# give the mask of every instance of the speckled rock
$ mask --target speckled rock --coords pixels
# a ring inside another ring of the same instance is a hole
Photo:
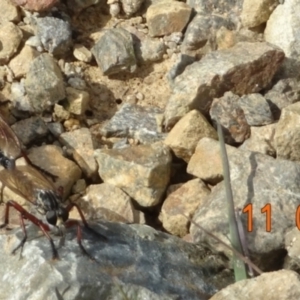
[[[62,74],[58,66],[55,61],[50,55],[45,53],[40,55],[31,62],[29,70],[26,77],[25,84],[25,88],[32,106],[35,112],[42,112],[50,106],[65,98],[65,89]]]
[[[11,57],[16,53],[20,44],[22,40],[23,35],[21,30],[20,30],[18,26],[15,25],[11,22],[7,22],[5,23],[0,25],[0,46],[1,44],[0,51],[0,65],[3,65],[8,62]]]
[[[92,54],[94,55],[98,65],[103,73],[103,74],[108,75],[124,71],[134,72],[136,69],[136,59],[134,51],[132,35],[126,30],[122,28],[114,28],[106,31],[100,38],[92,49]]]
[[[127,16],[131,16],[137,12],[139,12],[138,11],[144,2],[144,0],[120,0],[121,4],[122,4],[122,8],[124,12]]]
[[[95,157],[98,163],[99,168],[98,171],[100,176],[105,183],[109,183],[119,187],[142,206],[147,207],[156,205],[162,200],[162,196],[166,188],[170,178],[171,164],[171,156],[169,148],[159,142],[149,145],[142,145],[134,146],[118,149],[101,149],[95,151]]]
[[[170,34],[174,32],[180,32],[184,29],[188,22],[190,17],[191,12],[191,8],[186,4],[182,2],[172,1],[170,2],[163,2],[151,5],[148,9],[146,16],[150,36],[154,37],[157,36],[161,36]]]
[[[267,43],[254,43],[240,42],[232,48],[213,52],[206,55],[199,61],[187,66],[182,74],[176,77],[172,93],[167,104],[164,115],[164,126],[167,130],[173,127],[178,120],[189,111],[196,108],[202,112],[206,113],[213,99],[220,97],[227,91],[231,91],[239,95],[258,92],[269,84],[273,76],[280,65],[284,58],[284,53],[278,48]]]
[[[203,115],[197,110],[193,110],[185,115],[172,129],[165,140],[165,144],[170,147],[176,156],[183,159],[187,162],[189,161],[195,150],[197,144],[200,139],[204,137],[208,137],[218,139],[217,133],[215,129],[211,126]]]

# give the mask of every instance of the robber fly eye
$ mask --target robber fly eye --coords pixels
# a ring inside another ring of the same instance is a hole
[[[52,225],[56,225],[57,221],[57,216],[55,211],[48,211],[46,214],[46,218],[48,223]]]
[[[60,208],[58,212],[58,217],[59,217],[64,221],[62,222],[66,222],[68,220],[69,216],[69,212],[64,208]]]

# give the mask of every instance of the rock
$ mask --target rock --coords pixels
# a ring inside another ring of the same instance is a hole
[[[35,11],[39,12],[48,10],[54,6],[58,1],[59,0],[12,0],[13,3],[18,6],[22,6],[25,9],[31,11]]]
[[[243,150],[247,150],[255,152],[260,152],[260,153],[269,155],[275,157],[276,155],[275,144],[274,137],[277,124],[269,124],[271,125],[267,125],[259,127],[251,127],[251,133],[250,138],[245,141],[244,142],[239,148]]]
[[[149,145],[141,145],[128,147],[120,149],[103,149],[95,151],[95,157],[98,163],[99,168],[98,171],[100,176],[104,182],[112,184],[120,188],[136,201],[140,205],[145,207],[154,206],[162,200],[162,196],[166,188],[170,178],[171,164],[171,155],[169,149],[161,143],[157,143]]]
[[[269,103],[266,100],[261,94],[257,93],[252,93],[254,94],[250,94],[242,96],[238,101],[238,103],[244,112],[247,123],[251,126],[259,126],[266,125],[270,124],[274,122],[273,116],[271,111]]]
[[[45,145],[38,147],[34,147],[28,150],[28,156],[33,163],[50,174],[57,177],[54,183],[57,188],[63,188],[63,198],[66,199],[69,195],[73,185],[80,178],[82,173],[79,167],[72,161],[64,157],[61,148],[53,145]]]
[[[137,58],[140,63],[145,63],[154,62],[162,59],[165,52],[166,51],[165,46],[163,42],[157,39],[147,38],[145,38],[135,47]]]
[[[72,35],[71,28],[70,24],[63,20],[58,18],[50,17],[44,17],[42,18],[38,18],[36,22],[36,33],[37,37],[41,40],[43,46],[47,51],[55,56],[61,56],[65,54],[70,49],[72,42]]]
[[[195,151],[190,160],[187,167],[187,173],[195,176],[210,184],[214,185],[218,183],[223,180],[223,168],[221,159],[220,148],[216,146],[220,144],[213,139],[209,138],[202,138],[198,143],[196,147]],[[230,154],[231,148],[233,152],[235,148],[230,146],[226,145],[227,152]]]
[[[213,296],[209,300],[222,300],[227,299],[234,300],[238,300],[242,299],[249,300],[255,299],[260,300],[264,299],[269,300],[277,300],[286,299],[295,300],[299,299],[300,295],[300,290],[299,285],[300,279],[299,275],[295,272],[288,270],[281,270],[275,272],[265,273],[257,277],[252,279],[242,280],[230,285]]]
[[[134,104],[129,104],[125,103],[115,114],[101,129],[100,132],[103,136],[108,137],[120,137],[133,138],[144,144],[144,143],[149,144],[160,140],[164,138],[164,135],[158,132],[158,128],[156,120],[156,115],[161,113],[163,111],[161,109],[153,107],[149,108],[142,107]]]
[[[82,79],[78,77],[71,77],[70,79],[69,77],[68,84],[75,89],[82,90],[86,90],[87,86],[86,87],[86,82]]]
[[[241,14],[241,20],[244,27],[253,28],[251,27],[256,27],[268,21],[269,18],[273,11],[276,7],[278,5],[278,1],[276,0],[257,0],[253,1],[249,0],[244,0],[243,3],[243,8]]]
[[[268,102],[270,106],[274,119],[277,120],[280,118],[281,111],[283,108],[300,100],[300,81],[296,78],[285,78],[287,79],[282,79],[277,82],[270,90],[265,93],[264,97]]]
[[[264,34],[266,41],[280,47],[288,58],[294,58],[295,60],[299,60],[300,50],[300,38],[297,32],[297,29],[300,25],[300,21],[298,17],[300,13],[300,2],[296,0],[285,0],[283,5],[278,5],[271,15],[268,21]]]
[[[183,159],[187,162],[189,161],[195,150],[197,144],[200,139],[204,137],[209,137],[214,139],[218,139],[217,133],[215,129],[210,125],[202,114],[196,110],[193,110],[186,114],[172,129],[165,140],[165,144],[170,147],[176,156]]]
[[[74,57],[80,61],[87,62],[87,63],[91,62],[92,58],[92,53],[84,46],[80,44],[75,44],[74,47],[73,53]]]
[[[136,223],[138,219],[138,211],[135,210],[133,206],[130,198],[127,194],[117,187],[113,185],[105,183],[88,186],[86,191],[86,195],[82,199],[84,200],[86,208],[83,210],[88,219],[98,219],[116,222],[132,223]]]
[[[275,148],[277,153],[277,157],[294,161],[300,161],[299,145],[300,146],[299,126],[300,116],[300,102],[297,102],[286,107],[282,109],[282,112],[279,121],[278,121],[274,138],[275,142]]]
[[[138,11],[142,5],[144,1],[145,0],[120,0],[121,4],[122,4],[122,8],[125,14],[130,17],[131,16],[137,12],[139,12]]]
[[[15,78],[19,78],[25,76],[29,70],[31,62],[40,54],[38,51],[33,48],[29,46],[25,45],[21,50],[20,53],[10,60],[9,65],[10,68],[14,74]]]
[[[2,1],[1,2],[1,11],[0,20],[0,24],[4,24],[8,22],[14,22],[18,23],[20,20],[20,14],[18,9],[12,3],[12,1],[8,0],[4,0]]]
[[[58,138],[64,131],[63,125],[61,123],[57,122],[51,122],[53,123],[48,123],[47,126],[50,132],[51,132],[54,137]]]
[[[86,8],[87,8],[100,2],[98,1],[100,0],[67,0],[67,5],[70,10],[75,14],[75,17],[79,15],[80,12]]]
[[[225,18],[221,16],[213,15],[200,14],[196,14],[196,15],[189,24],[186,30],[183,42],[183,49],[194,50],[201,48],[205,45],[208,40],[215,37],[215,32],[223,26],[224,28],[233,29],[234,25]]]
[[[94,150],[94,146],[91,133],[88,128],[81,128],[70,132],[66,132],[60,135],[59,139],[62,144],[73,150],[73,158],[81,168],[85,175],[90,178],[96,178],[97,174],[98,167],[95,160],[93,156]]]
[[[70,112],[65,109],[63,105],[55,104],[54,107],[53,117],[54,121],[58,122],[62,121],[67,120],[70,118]]]
[[[40,138],[45,137],[48,133],[48,129],[45,123],[41,117],[30,117],[32,118],[25,119],[17,122],[11,126],[11,127],[18,137],[23,144],[26,145],[31,143]]]
[[[286,258],[285,259],[284,266],[282,266],[286,269],[291,269],[295,271],[299,269],[300,263],[299,257],[300,251],[300,241],[298,237],[299,231],[299,224],[300,226],[299,219],[299,209],[297,209],[296,216],[296,222],[295,222],[297,227],[293,228],[286,233],[285,236],[285,247],[288,252],[288,254]]]
[[[231,144],[241,143],[245,140],[250,136],[250,127],[247,122],[245,114],[239,103],[239,97],[231,92],[226,92],[223,97],[213,100],[212,105],[210,111],[210,115],[213,120],[220,123],[223,129],[224,137],[226,143]]]
[[[89,93],[85,91],[75,89],[71,87],[67,87],[66,90],[68,105],[67,110],[71,113],[77,115],[83,115],[87,109],[88,108],[89,100]]]
[[[279,49],[267,43],[254,43],[240,42],[232,48],[221,50],[210,53],[203,57],[199,62],[195,62],[184,69],[183,73],[175,78],[173,90],[166,107],[164,115],[164,127],[168,129],[174,126],[177,121],[190,110],[197,109],[202,112],[206,113],[213,99],[220,97],[227,91],[231,91],[238,95],[258,92],[268,85],[284,57],[284,53]]]
[[[153,299],[170,300],[178,299],[201,300],[207,299],[221,288],[233,282],[232,274],[226,276],[226,280],[220,280],[221,273],[213,259],[205,259],[207,253],[205,249],[183,241],[175,237],[156,231],[148,226],[142,225],[130,225],[105,222],[100,224],[92,225],[93,229],[101,234],[106,236],[108,240],[104,241],[96,235],[86,230],[83,231],[83,245],[90,254],[97,259],[97,263],[82,255],[76,241],[76,228],[67,229],[65,241],[58,251],[61,260],[51,261],[51,252],[49,243],[45,237],[31,239],[39,235],[34,226],[30,226],[27,230],[29,238],[24,247],[21,259],[10,254],[14,246],[20,242],[22,235],[21,231],[11,231],[0,235],[1,258],[2,266],[0,272],[0,278],[3,283],[2,297],[8,300],[26,300],[28,296],[43,299],[55,299],[58,295],[62,295],[67,299],[104,299],[108,297],[112,299],[133,298],[149,300]],[[55,245],[59,242],[59,238],[55,238]]]
[[[246,232],[247,244],[250,255],[257,266],[264,270],[273,270],[280,267],[284,256],[286,255],[284,248],[284,233],[295,226],[295,213],[300,202],[300,190],[299,185],[295,182],[295,178],[299,178],[300,174],[300,163],[285,160],[277,159],[258,153],[231,148],[228,150],[228,158],[230,163],[231,183],[235,208],[244,209],[247,205],[251,203],[252,207],[253,218],[248,222],[249,213],[242,213],[241,218]],[[199,206],[193,217],[193,221],[203,227],[208,231],[213,233],[224,242],[228,243],[229,226],[228,225],[228,211],[227,207],[224,183],[222,182],[215,186],[203,204]],[[209,247],[215,251],[220,252],[225,252],[227,257],[232,257],[232,252],[226,248],[220,243],[206,235],[201,229],[192,224],[190,229],[194,242],[199,243],[208,243]],[[215,153],[220,150],[218,142],[211,140],[210,150],[212,154],[210,159],[207,155],[206,160],[215,158]],[[271,211],[270,224],[270,232],[268,232],[266,217],[266,213],[262,213],[261,209],[266,208],[267,203]],[[254,228],[251,232],[251,224]]]
[[[106,31],[97,42],[92,49],[92,53],[95,57],[97,63],[104,75],[109,75],[123,71],[128,71],[132,73],[136,70],[136,59],[133,46],[133,39],[131,34],[126,30],[122,28],[114,28]]]
[[[23,84],[18,82],[13,82],[11,86],[11,93],[10,97],[14,107],[19,110],[24,111],[33,112],[33,110],[30,103],[27,95],[26,94],[25,88]]]
[[[45,53],[40,55],[33,60],[28,71],[25,82],[25,88],[32,106],[35,112],[42,112],[50,106],[65,98],[65,91],[63,79],[62,74],[59,68],[54,60],[50,55]]]
[[[170,34],[174,32],[180,32],[184,29],[188,22],[191,14],[191,8],[186,4],[182,2],[173,1],[169,2],[164,2],[153,4],[148,8],[146,16],[150,36],[154,37],[157,36],[162,36]]]
[[[162,223],[165,230],[174,235],[181,237],[185,236],[189,231],[190,220],[186,217],[192,218],[194,213],[198,207],[205,199],[205,198],[210,192],[202,180],[198,179],[193,179],[183,184],[177,189],[174,192],[170,193],[164,202],[161,210],[160,219]]]
[[[0,46],[1,44],[0,51],[0,65],[2,65],[6,64],[9,60],[17,51],[20,44],[22,40],[23,35],[21,30],[20,30],[18,26],[15,25],[11,22],[6,22],[0,26]]]

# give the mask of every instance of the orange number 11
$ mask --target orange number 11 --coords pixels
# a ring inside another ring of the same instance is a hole
[[[253,204],[250,203],[243,208],[243,213],[247,213],[248,214],[247,229],[248,232],[252,232],[253,230]],[[266,213],[266,231],[269,232],[271,231],[271,205],[272,204],[268,203],[261,209],[261,213]]]

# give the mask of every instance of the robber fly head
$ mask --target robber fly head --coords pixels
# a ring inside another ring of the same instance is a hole
[[[69,213],[66,208],[63,207],[62,204],[61,196],[57,193],[51,190],[36,189],[36,206],[38,211],[42,214],[46,216],[46,219],[49,224],[59,227],[68,220],[69,216]]]
[[[5,156],[0,150],[0,166],[1,164],[4,168],[9,169],[14,169],[15,167],[15,158],[11,158],[7,156]]]

